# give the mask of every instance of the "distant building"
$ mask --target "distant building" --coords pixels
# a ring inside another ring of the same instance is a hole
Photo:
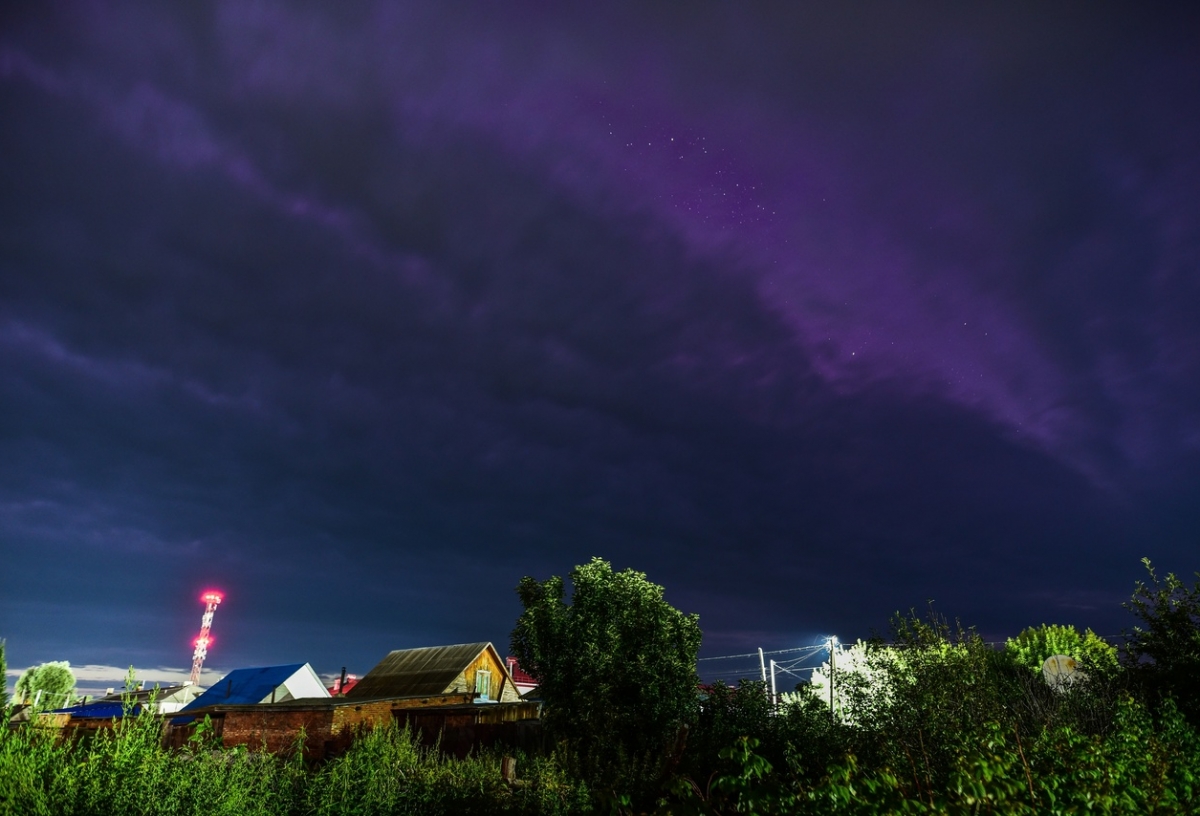
[[[220,704],[228,705],[278,703],[296,699],[329,698],[330,694],[308,663],[238,669],[228,674],[202,694],[180,709],[178,713],[183,714]]]
[[[516,657],[508,656],[506,659],[506,665],[519,693],[523,696],[537,688],[538,684],[537,680],[522,669],[519,664]]]
[[[111,728],[114,722],[128,715],[137,716],[146,713],[158,716],[176,713],[201,694],[202,690],[189,684],[175,686],[144,688],[118,693],[111,693],[89,702],[85,699],[83,703],[38,714],[36,720],[38,727],[62,729],[62,734],[76,736]]]
[[[237,682],[226,698],[221,680],[171,721],[165,741],[174,747],[184,744],[198,720],[209,717],[213,735],[226,746],[245,745],[253,750],[282,752],[292,749],[299,734],[304,733],[303,752],[311,759],[342,753],[363,729],[395,722],[412,728],[427,745],[439,744],[443,751],[464,755],[473,748],[500,743],[530,750],[540,741],[540,704],[520,701],[518,688],[492,643],[479,643],[392,651],[342,696],[315,696],[310,699],[263,700],[265,683],[239,695]]]
[[[349,692],[358,682],[359,678],[354,674],[346,674],[344,685],[340,676],[334,679],[333,684],[327,688],[332,696],[344,695]]]
[[[85,699],[83,703],[73,706],[55,710],[54,714],[68,713],[74,718],[94,718],[99,717],[110,719],[115,716],[119,718],[126,705],[139,711],[148,709],[158,714],[174,714],[199,697],[204,691],[199,687],[187,683],[179,685],[148,688],[142,687],[135,690],[109,693],[90,702]]]

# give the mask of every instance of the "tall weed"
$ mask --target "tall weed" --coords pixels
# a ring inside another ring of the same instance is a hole
[[[567,777],[554,757],[520,757],[517,765],[524,779],[512,788],[500,778],[500,755],[486,752],[460,760],[441,755],[433,746],[419,746],[408,732],[393,725],[362,733],[347,753],[317,767],[306,767],[300,750],[303,734],[287,757],[240,748],[220,748],[207,736],[204,725],[181,751],[161,748],[161,720],[148,716],[127,716],[84,740],[59,740],[56,731],[29,726],[0,730],[0,816],[109,816],[113,814],[183,816],[345,816],[352,814],[567,814],[587,812],[590,803],[587,788]]]

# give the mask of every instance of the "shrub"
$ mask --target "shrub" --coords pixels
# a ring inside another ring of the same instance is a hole
[[[1041,672],[1045,660],[1053,655],[1064,655],[1072,657],[1084,665],[1086,671],[1108,673],[1115,671],[1118,665],[1117,650],[1089,629],[1081,634],[1074,626],[1044,625],[1026,628],[1017,637],[1006,640],[1005,650],[1015,662],[1035,672]]]
[[[1148,559],[1142,559],[1151,581],[1149,585],[1138,581],[1131,601],[1125,605],[1143,624],[1126,633],[1124,662],[1154,701],[1174,696],[1180,710],[1193,725],[1200,725],[1200,647],[1200,580],[1188,587],[1171,572],[1160,581]]]

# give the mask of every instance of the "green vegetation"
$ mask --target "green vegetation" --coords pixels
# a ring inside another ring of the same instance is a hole
[[[1200,580],[1188,587],[1171,572],[1160,581],[1148,559],[1143,559],[1151,584],[1138,582],[1132,600],[1125,605],[1142,623],[1126,633],[1125,655],[1126,665],[1138,678],[1141,684],[1155,699],[1174,698],[1193,726],[1200,726]]]
[[[109,816],[113,814],[161,814],[165,816],[233,816],[414,814],[568,814],[587,809],[588,789],[569,780],[552,758],[519,758],[524,787],[509,788],[500,777],[500,757],[487,752],[461,761],[444,757],[435,750],[415,744],[409,733],[392,726],[365,733],[345,755],[313,769],[306,767],[297,750],[284,757],[216,747],[202,726],[184,750],[171,751],[160,748],[160,722],[154,718],[130,716],[86,742],[58,742],[52,730],[33,727],[0,730],[0,814],[43,816]]]
[[[57,661],[44,663],[26,670],[19,678],[14,689],[18,700],[30,702],[37,710],[43,710],[68,706],[73,702],[76,679],[67,661]]]
[[[751,790],[776,790],[754,812],[855,814],[918,813],[942,814],[1193,813],[1200,794],[1200,736],[1184,720],[1171,700],[1154,711],[1138,698],[1136,689],[1119,680],[1094,680],[1059,694],[1006,654],[993,651],[970,632],[911,618],[896,622],[896,647],[876,646],[872,684],[856,686],[849,676],[843,717],[834,721],[826,705],[800,701],[785,708],[759,735],[751,732],[755,758],[700,765],[718,780],[732,776],[744,777]],[[663,805],[660,813],[736,813],[742,801],[717,784],[706,797],[697,783],[689,796],[678,796],[679,806]],[[820,752],[804,750],[809,739],[821,743]],[[708,809],[686,810],[700,802]]]
[[[1037,672],[1041,672],[1044,661],[1052,655],[1064,655],[1075,658],[1086,670],[1108,672],[1116,669],[1118,664],[1118,650],[1088,629],[1082,635],[1074,626],[1042,625],[1023,630],[1017,637],[1006,642],[1006,650],[1015,662]]]
[[[572,604],[564,603],[564,581],[557,575],[541,583],[528,576],[516,588],[524,609],[512,633],[511,646],[521,665],[539,679],[539,694],[545,702],[543,720],[550,737],[561,742],[570,769],[599,791],[644,793],[659,784],[684,726],[694,719],[697,705],[695,665],[701,639],[697,616],[683,614],[664,601],[662,587],[648,581],[644,574],[629,569],[614,573],[610,564],[597,558],[571,571]]]
[[[558,686],[547,686],[546,712],[557,740],[543,755],[519,757],[520,784],[502,781],[500,754],[484,751],[463,760],[446,757],[393,725],[361,734],[347,753],[321,763],[304,763],[297,748],[284,757],[220,747],[204,723],[180,751],[161,748],[159,721],[149,716],[124,718],[87,741],[59,741],[52,730],[31,725],[0,730],[0,814],[232,814],[254,816],[337,814],[702,814],[854,814],[1194,814],[1200,811],[1200,733],[1194,720],[1200,692],[1194,682],[1200,621],[1200,584],[1189,588],[1172,575],[1138,585],[1129,607],[1139,621],[1117,663],[1110,648],[1091,633],[1047,626],[1028,629],[997,652],[972,631],[935,614],[896,616],[889,642],[870,641],[836,678],[838,708],[831,712],[826,696],[803,684],[776,707],[760,681],[696,690],[690,663],[676,682],[690,693],[674,696],[657,683],[683,672],[682,658],[694,658],[699,635],[695,618],[673,610],[645,576],[594,561],[572,572],[576,592],[565,605],[561,580],[521,582],[525,610],[513,635],[525,664],[536,672],[559,672]],[[1051,689],[1035,669],[1045,651],[1079,656],[1088,675],[1067,688]],[[661,708],[623,684],[622,671],[667,695]],[[612,714],[591,701],[566,675],[584,670]],[[640,710],[646,714],[646,735],[635,733]]]

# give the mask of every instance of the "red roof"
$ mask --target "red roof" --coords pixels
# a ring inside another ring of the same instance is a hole
[[[510,656],[506,658],[506,664],[509,669],[515,683],[523,685],[529,685],[536,686],[538,681],[522,669],[518,663],[515,657]]]
[[[327,688],[331,695],[343,694],[349,692],[360,680],[354,675],[347,675],[344,688],[340,688],[341,678],[335,679],[333,685]]]

